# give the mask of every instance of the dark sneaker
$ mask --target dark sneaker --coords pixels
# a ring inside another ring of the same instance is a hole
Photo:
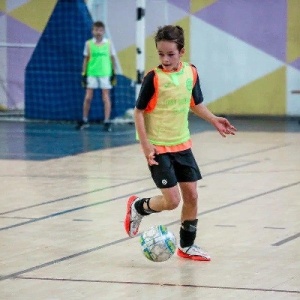
[[[177,251],[177,255],[183,258],[185,258],[198,261],[210,261],[211,259],[209,255],[203,250],[199,247],[195,245],[193,245],[188,247],[182,248],[183,247],[178,247]]]
[[[109,122],[105,122],[104,125],[104,131],[109,132],[113,131],[112,130],[112,124]]]
[[[80,121],[79,121],[76,127],[77,130],[82,130],[89,127],[90,126],[88,122]]]
[[[127,234],[131,237],[133,237],[137,235],[138,234],[139,226],[143,217],[143,216],[139,214],[136,210],[134,205],[136,201],[140,200],[141,199],[136,196],[132,196],[128,199],[127,206],[127,210],[125,219],[124,224],[125,230]]]

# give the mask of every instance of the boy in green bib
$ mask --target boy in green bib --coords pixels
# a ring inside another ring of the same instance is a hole
[[[98,21],[93,24],[92,32],[93,38],[85,42],[84,53],[84,57],[82,69],[82,84],[86,89],[86,91],[83,106],[83,115],[82,120],[79,121],[77,127],[80,130],[89,127],[88,119],[91,103],[93,97],[94,89],[98,88],[102,90],[102,98],[104,106],[104,129],[107,131],[111,131],[111,125],[110,121],[111,107],[110,91],[112,87],[112,81],[114,76],[115,64],[115,53],[109,40],[104,37],[105,29],[104,22]]]
[[[167,25],[158,29],[155,38],[156,47],[161,65],[147,73],[144,78],[136,104],[134,114],[136,129],[141,146],[154,182],[161,191],[160,195],[144,198],[133,195],[127,200],[127,209],[124,224],[126,233],[131,237],[137,236],[142,218],[153,213],[158,213],[165,210],[174,210],[183,201],[181,213],[180,241],[177,251],[177,255],[183,258],[199,261],[207,261],[211,259],[208,253],[195,244],[197,228],[198,202],[197,181],[201,179],[201,174],[191,149],[192,145],[188,121],[188,115],[191,110],[194,114],[210,123],[224,137],[228,135],[234,135],[236,130],[226,118],[219,117],[210,112],[203,103],[203,98],[196,66],[180,61],[184,51],[184,32],[180,26]]]

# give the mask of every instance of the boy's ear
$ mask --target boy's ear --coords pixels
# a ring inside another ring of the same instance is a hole
[[[185,52],[185,48],[182,48],[180,51],[180,56],[183,56]]]

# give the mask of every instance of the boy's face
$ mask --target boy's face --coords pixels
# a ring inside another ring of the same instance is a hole
[[[103,36],[105,32],[105,29],[102,27],[98,27],[94,26],[92,30],[93,37],[95,37],[97,39],[102,39]]]
[[[168,71],[173,71],[178,69],[180,61],[180,59],[184,53],[184,48],[179,51],[175,42],[169,41],[158,41],[156,47],[158,52],[159,58],[160,61],[164,69]]]

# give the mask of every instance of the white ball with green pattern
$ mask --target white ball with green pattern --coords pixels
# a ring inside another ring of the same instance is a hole
[[[151,261],[156,262],[161,262],[165,261],[169,259],[174,255],[176,248],[177,244],[175,235],[167,229],[167,227],[163,225],[158,225],[152,227],[145,231],[143,233],[140,238],[140,243],[142,251],[145,257]]]

